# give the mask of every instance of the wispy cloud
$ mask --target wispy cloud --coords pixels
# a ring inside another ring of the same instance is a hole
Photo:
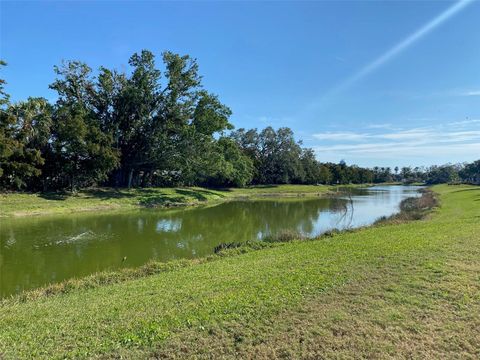
[[[344,82],[340,87],[348,87],[372,72],[410,47],[456,14],[467,6],[473,2],[473,0],[460,0],[455,3],[444,11],[411,34],[377,58]]]
[[[364,134],[352,132],[325,132],[321,133],[313,134],[314,138],[319,140],[342,141],[359,141],[367,139],[370,135],[368,134]]]
[[[473,90],[471,91],[467,91],[461,94],[464,96],[480,96],[480,90]]]
[[[475,124],[480,124],[480,119],[468,119],[466,120],[451,122],[447,124],[448,126],[461,127],[469,126]]]
[[[435,126],[393,130],[378,132],[356,132],[346,131],[333,132],[329,131],[313,134],[313,138],[321,142],[313,146],[321,160],[327,158],[334,161],[341,159],[351,160],[358,159],[368,159],[374,162],[377,159],[401,159],[407,157],[421,160],[430,157],[444,157],[449,161],[464,161],[466,156],[470,157],[480,152],[480,119],[470,119],[472,120],[456,121]]]
[[[339,56],[335,56],[334,59],[342,63],[346,63],[347,62],[345,58]]]
[[[461,11],[474,2],[474,0],[459,0],[412,33],[390,48],[354,73],[349,77],[345,79],[326,92],[318,97],[305,108],[304,112],[310,112],[326,104],[333,97],[346,90],[381,67],[385,64],[393,59],[412,46]]]
[[[375,135],[375,137],[381,139],[394,140],[398,141],[399,140],[412,140],[423,139],[427,137],[432,136],[431,130],[424,128],[417,128],[415,129],[405,130],[394,132]]]
[[[400,91],[390,90],[382,91],[380,95],[399,99],[416,100],[422,101],[426,99],[441,99],[448,98],[467,97],[471,97],[480,96],[480,90],[474,89],[463,89],[456,88],[452,89],[443,90],[428,92],[406,91]]]
[[[406,158],[412,159],[414,163],[422,163],[425,161],[418,161],[425,159],[431,164],[428,160],[429,155],[437,158],[440,156],[449,156],[443,162],[452,161],[449,157],[454,156],[458,157],[452,160],[458,162],[466,160],[465,155],[470,155],[474,152],[478,153],[480,150],[480,142],[469,143],[465,144],[450,144],[448,147],[443,144],[436,144],[404,142],[406,143],[388,144],[363,144],[347,146],[340,145],[334,146],[315,146],[314,149],[317,153],[320,159],[325,159],[325,155],[335,161],[339,161],[336,159],[345,159],[350,162],[354,159],[362,158],[367,159],[374,163],[379,159],[392,159],[392,165],[396,161],[402,161]],[[335,157],[331,158],[332,153]]]
[[[366,127],[369,129],[395,129],[395,127],[390,123],[380,123],[378,124],[368,124]]]
[[[348,142],[361,142],[375,140],[403,141],[442,142],[456,142],[480,139],[480,130],[458,131],[445,130],[444,126],[437,128],[417,128],[384,133],[367,133],[345,132],[324,132],[313,134],[313,138],[320,140]]]

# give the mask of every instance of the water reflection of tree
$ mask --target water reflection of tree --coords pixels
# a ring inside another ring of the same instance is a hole
[[[213,245],[223,242],[242,242],[256,238],[260,234],[271,234],[287,228],[309,234],[314,231],[314,226],[322,211],[342,211],[345,207],[341,205],[344,201],[337,199],[317,199],[316,200],[286,201],[231,202],[212,208],[189,212],[182,215],[182,228],[177,232],[163,234],[164,241],[182,241],[185,245],[185,249],[206,245],[210,252]],[[198,241],[199,235],[202,240],[200,245]]]
[[[338,207],[338,211],[341,215],[337,220],[335,226],[337,228],[341,228],[346,229],[350,228],[353,222],[354,212],[354,204],[351,191],[345,194],[345,201],[339,202]]]
[[[243,242],[256,238],[260,234],[272,234],[288,228],[310,235],[323,211],[342,213],[345,201],[340,199],[296,199],[281,201],[251,201],[226,203],[213,207],[184,210],[172,212],[160,211],[141,211],[124,214],[84,215],[26,221],[21,227],[19,222],[2,224],[0,231],[0,243],[2,254],[0,289],[4,294],[72,277],[84,276],[93,272],[108,269],[114,269],[124,266],[138,266],[151,259],[165,261],[170,259],[203,256],[212,252],[215,246],[223,242]],[[14,236],[14,241],[8,247],[4,246],[9,236]],[[77,236],[88,231],[88,236]],[[120,260],[127,255],[125,263]]]

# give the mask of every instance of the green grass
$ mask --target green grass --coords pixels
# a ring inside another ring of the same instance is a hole
[[[91,211],[119,209],[126,210],[144,207],[165,207],[195,205],[208,202],[223,201],[238,197],[275,196],[285,196],[318,195],[326,192],[331,188],[327,186],[301,185],[269,185],[267,186],[257,186],[242,188],[220,189],[216,190],[197,187],[181,188],[162,188],[126,189],[103,188],[82,190],[74,195],[66,193],[0,193],[0,217],[57,214],[82,211]]]
[[[0,358],[144,358],[148,357],[169,358],[319,358],[323,357],[350,358],[479,358],[480,350],[480,187],[458,186],[439,186],[434,188],[440,195],[441,206],[429,219],[393,225],[384,225],[336,235],[318,240],[282,243],[256,251],[249,251],[236,256],[214,257],[211,261],[195,262],[157,274],[103,286],[73,289],[66,293],[22,301],[18,298],[5,301],[0,307]]]

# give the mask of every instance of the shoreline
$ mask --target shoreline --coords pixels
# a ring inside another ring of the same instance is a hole
[[[422,220],[432,213],[439,203],[432,203],[426,208],[414,208],[415,215],[417,210],[421,212],[421,216],[408,216],[410,211],[400,206],[400,212],[385,218],[381,218],[369,225],[348,229],[327,231],[317,236],[311,237],[303,237],[299,234],[289,233],[287,240],[283,239],[283,233],[265,240],[250,240],[245,243],[231,243],[227,241],[216,246],[212,253],[206,256],[192,259],[177,259],[164,262],[152,260],[139,267],[100,271],[83,277],[69,279],[56,283],[48,284],[38,288],[26,290],[0,299],[0,309],[6,303],[31,301],[50,296],[68,293],[75,290],[89,289],[96,287],[115,284],[163,273],[218,260],[225,257],[234,256],[250,252],[283,245],[288,243],[312,241],[321,241],[325,239],[330,239],[336,236],[348,233],[353,233],[367,229],[372,228]],[[432,195],[436,197],[436,193],[428,189],[418,198],[411,197],[403,201],[412,199],[420,201],[426,196]]]
[[[130,189],[99,188],[85,189],[73,195],[66,193],[23,193],[19,192],[7,193],[0,193],[0,219],[11,218],[19,218],[28,216],[59,215],[80,212],[85,213],[98,211],[107,212],[143,209],[168,209],[192,207],[229,201],[262,198],[276,198],[317,197],[330,196],[335,193],[335,189],[341,187],[369,187],[375,185],[369,184],[357,184],[336,186],[326,185],[263,185],[244,188],[213,189],[196,187],[174,188],[154,188]]]

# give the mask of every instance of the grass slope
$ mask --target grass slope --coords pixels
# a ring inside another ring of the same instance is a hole
[[[413,358],[479,358],[480,352],[480,187],[440,186],[435,188],[441,195],[442,207],[428,220],[395,225],[379,226],[316,241],[292,242],[261,250],[185,267],[159,274],[111,285],[79,290],[25,302],[8,300],[0,308],[0,358],[63,358],[108,357],[143,358],[147,357],[172,358],[198,357],[249,358],[320,358],[324,357]]]
[[[120,209],[125,210],[145,207],[191,205],[212,201],[220,201],[238,197],[272,196],[277,195],[285,196],[316,195],[327,192],[331,187],[325,186],[303,185],[269,185],[265,186],[256,186],[244,188],[237,188],[213,190],[198,187],[180,188],[115,189],[109,188],[88,189],[79,191],[76,195],[70,195],[66,193],[0,193],[0,217],[33,215],[56,214],[69,212]]]

